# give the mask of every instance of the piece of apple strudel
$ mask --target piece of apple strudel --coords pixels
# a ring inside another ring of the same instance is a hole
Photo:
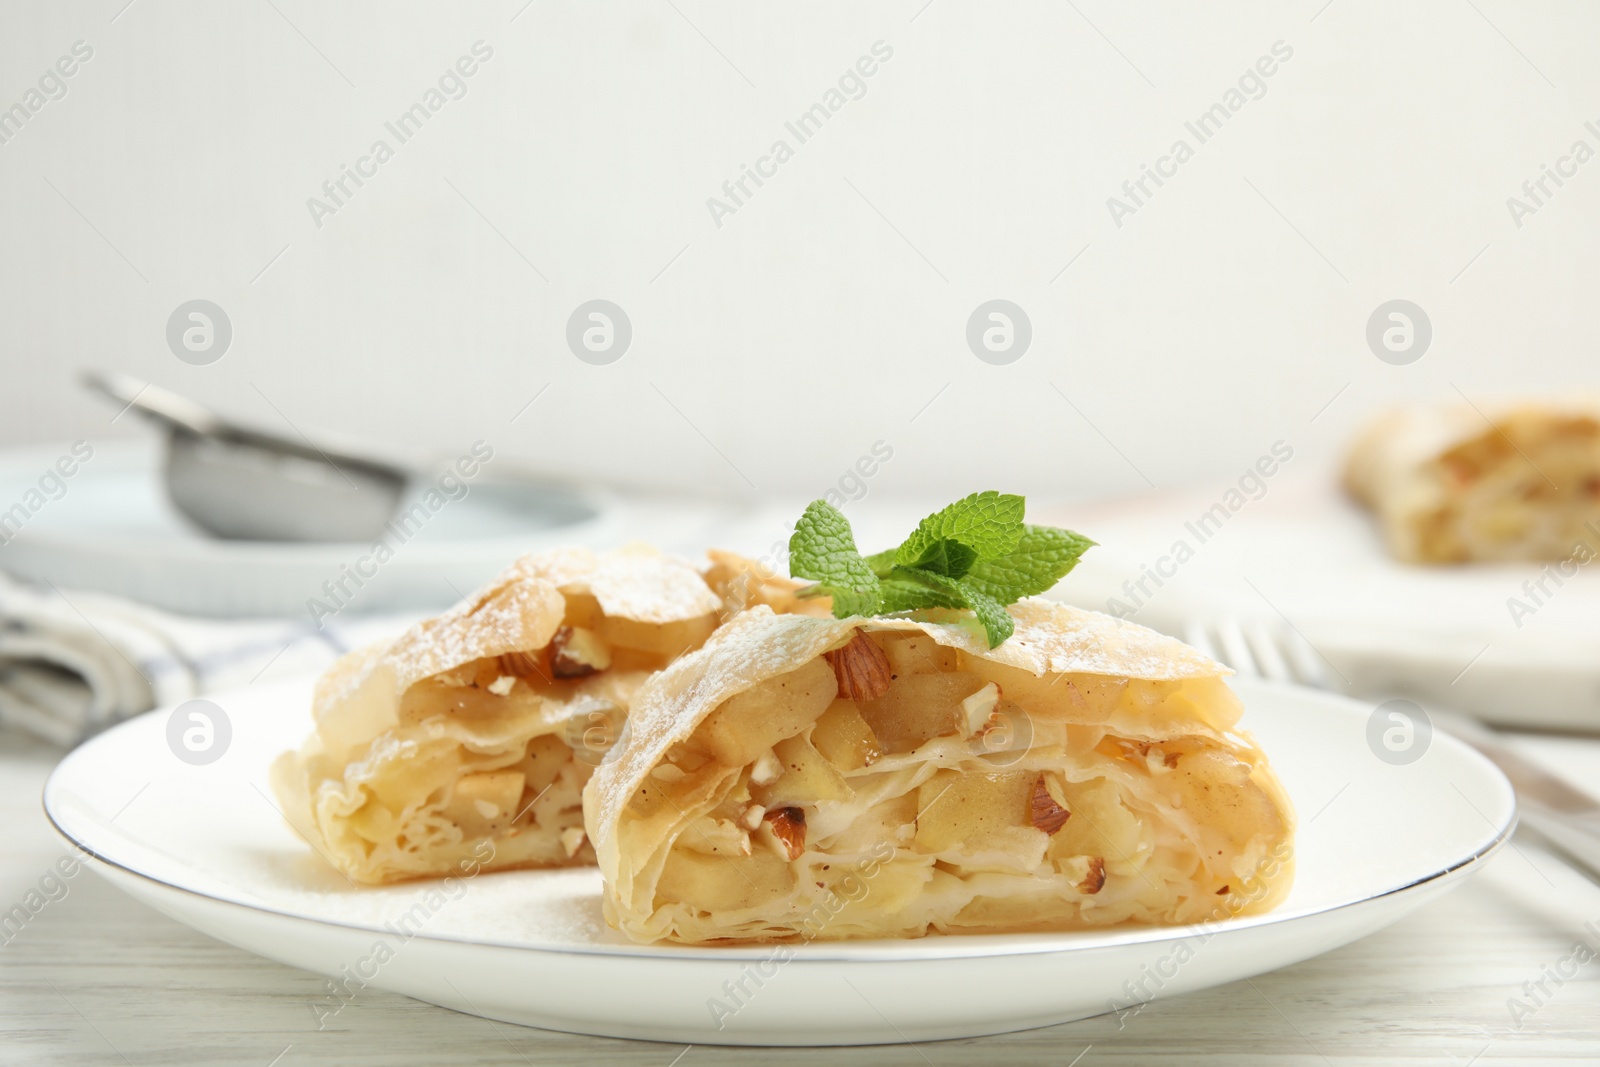
[[[1401,408],[1378,419],[1360,436],[1347,461],[1344,477],[1346,488],[1377,515],[1390,553],[1406,563],[1454,563],[1478,561],[1559,560],[1600,551],[1600,402],[1574,400],[1506,407],[1486,414],[1469,405]]]
[[[1071,929],[1124,922],[1185,923],[1271,908],[1286,894],[1292,875],[1290,803],[1259,749],[1236,726],[1242,707],[1223,679],[1227,670],[1177,641],[1127,622],[1031,598],[1009,608],[1015,635],[993,650],[971,624],[888,618],[823,619],[751,609],[724,625],[702,649],[675,662],[640,690],[620,744],[585,788],[586,821],[605,880],[606,920],[636,941],[724,942],[920,936],[928,933]]]
[[[273,766],[273,784],[289,822],[336,868],[355,881],[371,884],[488,869],[594,863],[583,827],[580,791],[618,734],[635,691],[654,672],[704,641],[718,623],[722,602],[689,564],[644,548],[598,554],[566,549],[522,558],[484,589],[447,613],[419,624],[392,643],[347,654],[318,682],[313,700],[316,731],[299,752],[284,753]]]

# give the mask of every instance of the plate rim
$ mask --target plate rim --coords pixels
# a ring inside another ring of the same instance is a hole
[[[1485,772],[1508,801],[1506,817],[1493,831],[1468,855],[1399,886],[1329,906],[1284,910],[1179,926],[1118,925],[1097,930],[1026,932],[1022,934],[933,934],[907,939],[856,939],[729,946],[692,946],[666,942],[581,945],[507,941],[419,932],[414,937],[452,945],[568,955],[645,959],[730,961],[766,959],[782,944],[794,951],[790,962],[922,962],[1093,951],[1180,941],[1199,936],[1282,924],[1363,906],[1453,878],[1475,869],[1505,846],[1519,823],[1520,807],[1513,787],[1496,765],[1463,741],[1441,732],[1437,735]],[[271,916],[364,933],[385,934],[385,928],[224,897],[172,882],[98,852],[65,828],[51,805],[64,770],[82,753],[112,735],[170,709],[156,708],[105,730],[68,753],[52,770],[41,793],[41,807],[53,830],[67,842],[96,861],[162,888]],[[1259,687],[1328,705],[1332,711],[1348,713],[1357,701],[1339,694],[1256,679],[1246,679],[1249,688]],[[307,684],[308,677],[278,682],[281,687]],[[438,880],[419,879],[398,885],[426,885]],[[994,944],[994,938],[1024,938],[1011,943]],[[483,873],[540,873],[533,870]]]
[[[1021,935],[1033,938],[1099,938],[1089,943],[993,945],[978,942],[981,938],[1016,935],[932,934],[907,939],[856,939],[806,943],[776,942],[736,946],[690,946],[665,942],[583,946],[509,942],[417,932],[407,938],[469,948],[638,960],[702,960],[710,962],[764,960],[782,946],[794,951],[789,964],[860,963],[924,963],[1097,951],[1181,941],[1195,937],[1270,926],[1363,907],[1450,879],[1459,878],[1500,851],[1507,844],[1519,821],[1515,809],[1508,824],[1479,850],[1452,865],[1401,886],[1328,907],[1272,912],[1216,922],[1168,926],[1120,924],[1097,931],[1038,931]],[[381,936],[393,932],[382,927],[331,919],[221,897],[170,882],[99,854],[64,830],[45,805],[46,818],[61,837],[95,861],[154,886],[216,904],[287,920]],[[895,952],[898,947],[923,947],[947,942],[968,944],[973,951],[937,953]],[[830,951],[844,945],[858,950],[838,955]]]

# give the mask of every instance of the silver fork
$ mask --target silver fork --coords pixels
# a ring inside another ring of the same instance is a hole
[[[1600,802],[1525,758],[1506,744],[1503,736],[1474,720],[1453,712],[1431,708],[1426,712],[1432,725],[1469,744],[1497,765],[1515,788],[1521,819],[1596,877],[1600,879]],[[1184,629],[1185,640],[1200,651],[1233,669],[1240,677],[1259,678],[1327,690],[1337,689],[1327,673],[1327,662],[1305,638],[1292,628],[1277,623],[1226,618],[1191,621]]]
[[[1212,620],[1192,620],[1185,628],[1184,639],[1196,649],[1231,668],[1242,677],[1260,677],[1272,681],[1293,683],[1319,689],[1334,689],[1325,660],[1303,636],[1291,628],[1268,622],[1240,620],[1226,617]]]

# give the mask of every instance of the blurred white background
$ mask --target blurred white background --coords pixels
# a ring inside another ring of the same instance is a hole
[[[588,4],[543,0],[469,4],[111,1],[0,8],[0,109],[19,104],[0,144],[0,444],[144,435],[75,386],[80,367],[121,369],[275,428],[327,429],[456,455],[474,439],[562,472],[737,495],[821,493],[880,439],[894,450],[872,491],[946,494],[986,486],[1058,498],[1237,474],[1280,438],[1308,458],[1333,456],[1365,415],[1401,397],[1494,396],[1596,384],[1591,323],[1600,161],[1583,166],[1517,226],[1506,201],[1581,140],[1600,150],[1600,69],[1592,62],[1600,14],[1595,4],[1482,0],[1189,4],[895,2],[746,5],[689,0]],[[1364,340],[1369,315],[1391,298],[1415,301],[1433,321],[1430,349],[1409,366],[1380,362]],[[580,362],[564,341],[568,316],[592,298],[614,301],[632,320],[632,345],[610,366]],[[1032,346],[1009,366],[980,362],[965,342],[968,316],[989,299],[1014,301],[1032,321]],[[225,309],[234,337],[220,361],[193,367],[168,350],[167,317],[197,297]],[[804,145],[787,128],[879,42],[893,53]],[[386,129],[479,42],[492,53],[406,144]],[[719,227],[706,202],[782,138],[795,153]],[[1182,138],[1195,155],[1118,226],[1106,202]],[[395,153],[319,226],[306,202],[383,139]],[[1281,59],[1206,144],[1186,129],[1276,46]],[[58,84],[46,74],[81,41],[93,54]]]
[[[1395,695],[1540,730],[1600,723],[1600,567],[1590,567],[1526,624],[1510,606],[1534,568],[1406,569],[1384,557],[1372,523],[1330,492],[1328,470],[1363,421],[1394,402],[1600,391],[1593,322],[1600,239],[1600,4],[1590,0],[1004,0],[767,0],[0,0],[0,907],[15,915],[63,850],[37,799],[61,746],[119,719],[207,695],[237,714],[242,763],[250,687],[308,674],[474,587],[539,542],[521,526],[495,527],[491,492],[475,489],[377,572],[369,545],[212,541],[179,524],[156,492],[153,432],[79,386],[84,368],[123,371],[287,436],[321,431],[452,459],[487,441],[497,475],[517,462],[580,480],[663,489],[665,497],[607,493],[603,523],[546,537],[609,543],[639,536],[686,554],[724,545],[778,562],[803,500],[838,492],[867,552],[897,544],[925,510],[982,488],[1027,494],[1031,521],[1073,526],[1101,541],[1060,595],[1185,635],[1282,622],[1388,723]],[[1313,963],[1110,1024],[1110,1016],[1004,1043],[945,1043],[922,1059],[992,1063],[1142,1062],[1199,1044],[1257,1062],[1430,1060],[1595,1061],[1594,979],[1502,1020],[1600,914],[1587,883],[1524,834],[1483,880],[1415,921]],[[216,1062],[369,1063],[392,1057],[479,1062],[707,1062],[706,1051],[501,1031],[371,989],[322,1036],[307,1013],[333,983],[216,945],[83,876],[9,948],[0,975],[0,1060]],[[599,299],[623,309],[632,340],[614,362],[581,359],[567,339],[573,313]],[[1022,309],[1032,340],[998,365],[968,345],[969,318],[997,299]],[[1189,529],[1249,469],[1289,448],[1289,462],[1214,542]],[[1431,343],[1386,362],[1367,340],[1375,310],[1398,299],[1427,315]],[[169,342],[169,319],[197,299],[222,309],[232,339],[190,363]],[[1592,788],[1598,747],[1550,737],[1522,751]],[[96,451],[68,490],[52,473],[74,440]],[[827,118],[803,143],[789,125],[820,105]],[[1190,541],[1202,552],[1179,573],[1163,567]],[[1301,806],[1309,827],[1345,790]],[[746,166],[768,172],[729,203]],[[390,124],[425,115],[404,142]],[[18,742],[17,725],[55,743]]]

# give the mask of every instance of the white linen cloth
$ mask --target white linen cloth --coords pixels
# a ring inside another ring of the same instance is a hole
[[[416,615],[344,616],[323,620],[321,628],[301,620],[219,620],[175,615],[109,595],[26,585],[0,572],[0,726],[20,728],[57,744],[70,745],[124,718],[210,692],[249,685],[261,678],[320,672],[345,652],[399,633]]]

